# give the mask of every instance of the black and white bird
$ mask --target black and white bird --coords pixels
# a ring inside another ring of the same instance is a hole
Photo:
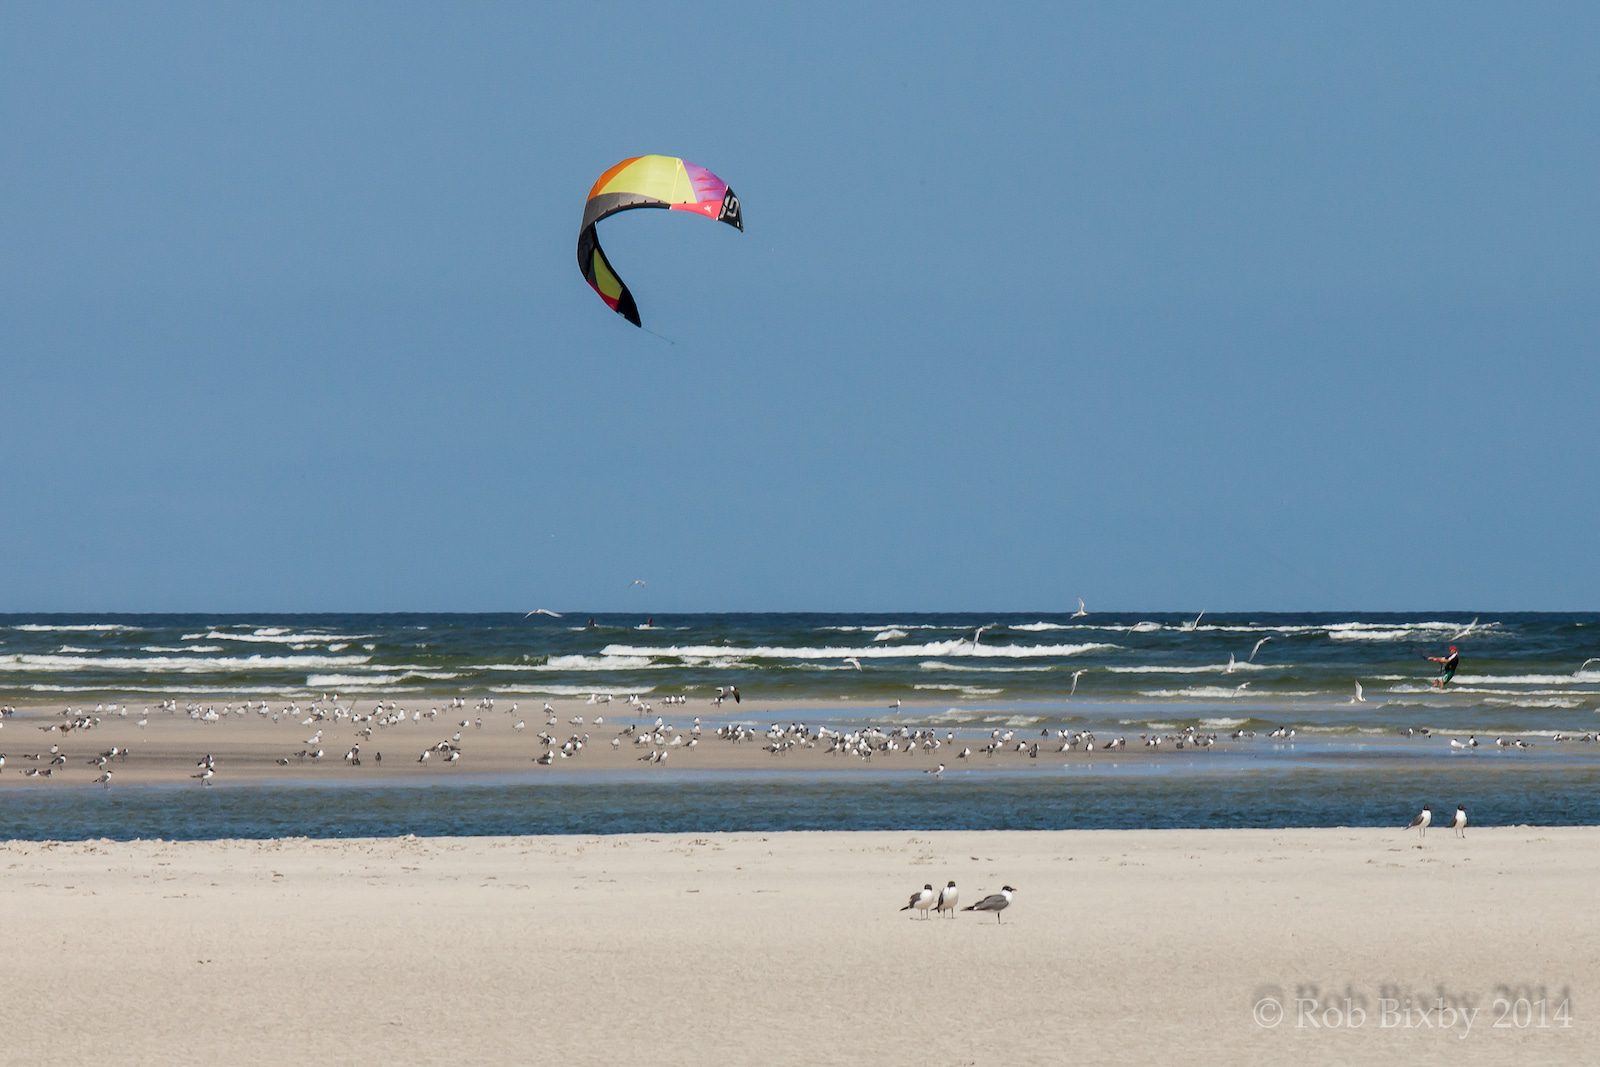
[[[1458,805],[1452,825],[1452,829],[1456,831],[1457,835],[1464,838],[1464,832],[1467,821],[1467,813],[1464,806]]]
[[[936,897],[931,883],[926,885],[921,889],[911,894],[907,905],[903,907],[900,911],[917,910],[921,912],[923,918],[927,918],[929,909],[933,904]]]
[[[1408,825],[1407,829],[1419,829],[1419,837],[1425,837],[1426,828],[1430,825],[1432,818],[1431,806],[1425,804],[1420,812]]]
[[[953,919],[959,899],[959,893],[954,880],[950,880],[940,892],[936,903],[935,910],[940,913],[949,912]]]
[[[993,912],[1000,923],[1000,913],[1009,906],[1016,889],[1010,886],[1003,886],[1001,892],[987,896],[976,903],[961,910],[968,911]]]

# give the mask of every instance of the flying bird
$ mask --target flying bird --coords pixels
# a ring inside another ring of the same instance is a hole
[[[525,619],[530,618],[535,615],[541,615],[556,618],[563,618],[562,613],[557,612],[544,608],[540,608],[529,612],[525,615]]]
[[[1003,886],[1001,892],[987,896],[974,904],[961,910],[966,911],[994,912],[999,924],[1000,920],[1000,913],[1010,905],[1012,897],[1016,890],[1010,886]]]
[[[1478,627],[1479,617],[1474,617],[1474,619],[1463,629],[1452,635],[1448,640],[1453,641],[1458,640],[1469,635]]]
[[[1363,688],[1359,680],[1355,680],[1355,694],[1350,703],[1363,703],[1367,701],[1364,695]]]
[[[1591,663],[1600,663],[1600,657],[1593,657],[1584,661],[1576,673],[1581,673],[1586,670]]]
[[[845,657],[842,662],[852,665],[858,671],[862,670],[862,666],[858,657]]]
[[[1255,656],[1260,650],[1262,646],[1273,639],[1270,635],[1259,640],[1255,645],[1247,661],[1253,663]]]
[[[647,585],[647,581],[643,579],[633,579],[630,584],[630,588],[635,587],[642,587]]]
[[[1182,629],[1185,632],[1192,632],[1196,630],[1201,620],[1206,612],[1204,610],[1191,622],[1183,624]]]
[[[1072,674],[1072,684],[1069,693],[1069,697],[1075,694],[1081,676],[1085,674],[1087,669],[1079,669]]]
[[[1073,613],[1072,618],[1080,618],[1085,617],[1089,614],[1086,610],[1085,600],[1082,597],[1077,598],[1078,603],[1078,607],[1077,611]]]

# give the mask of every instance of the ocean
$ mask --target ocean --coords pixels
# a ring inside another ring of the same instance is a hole
[[[0,702],[86,707],[102,702],[279,700],[337,692],[344,701],[560,697],[688,695],[701,715],[718,687],[738,686],[743,701],[718,708],[719,721],[935,726],[971,738],[1089,730],[1103,738],[1185,730],[1246,739],[1156,761],[1112,758],[1088,767],[1041,759],[1018,772],[962,767],[933,782],[917,768],[832,772],[666,772],[645,780],[597,774],[536,783],[463,774],[449,785],[313,785],[289,780],[218,790],[154,786],[9,792],[0,811],[0,838],[227,837],[646,832],[740,830],[1393,825],[1427,799],[1440,809],[1471,801],[1475,823],[1600,824],[1600,658],[1600,614],[1060,613],[593,615],[563,617],[471,614],[0,615]],[[1462,665],[1449,689],[1435,690],[1433,655],[1459,645]],[[1448,748],[1444,736],[1480,739],[1472,752]],[[1266,736],[1281,726],[1296,730],[1290,743]],[[782,717],[762,713],[774,701],[786,702]]]

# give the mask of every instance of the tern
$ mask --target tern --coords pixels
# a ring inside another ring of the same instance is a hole
[[[1201,620],[1206,612],[1202,611],[1193,621],[1182,625],[1183,632],[1192,632],[1196,630]]]
[[[940,892],[937,900],[935,910],[940,913],[949,912],[951,919],[955,917],[956,908],[959,901],[959,893],[954,880],[950,880]]]
[[[862,665],[858,657],[845,657],[842,662],[852,665],[858,671],[862,670]]]
[[[916,909],[922,913],[922,918],[928,918],[928,912],[935,900],[935,894],[931,883],[925,885],[922,889],[912,893],[907,905],[899,910],[904,911]]]
[[[976,629],[971,639],[971,643],[975,646],[979,643],[982,635],[984,631],[993,627],[996,623],[991,623],[980,626]]]
[[[1072,684],[1069,693],[1069,697],[1075,694],[1081,676],[1086,673],[1086,669],[1079,669],[1072,674]]]
[[[647,585],[647,581],[643,579],[638,579],[636,578],[630,582],[630,588],[635,587],[642,587]]]
[[[1355,694],[1349,703],[1362,703],[1366,702],[1362,686],[1358,679],[1354,682],[1355,688]]]
[[[1453,641],[1463,638],[1471,634],[1478,626],[1479,618],[1474,616],[1474,619],[1463,629],[1452,635],[1448,640]]]
[[[1419,837],[1425,837],[1425,832],[1432,819],[1431,805],[1424,804],[1420,813],[1408,824],[1407,830],[1414,828],[1419,829]]]
[[[527,613],[524,618],[530,618],[535,615],[541,615],[556,618],[563,618],[562,613],[557,612],[544,608],[539,608]]]
[[[1087,612],[1085,602],[1082,597],[1077,598],[1078,606],[1077,611],[1072,614],[1071,618],[1079,618],[1086,617],[1089,613]]]
[[[1585,660],[1576,673],[1581,673],[1586,670],[1591,663],[1600,663],[1600,657],[1593,657]]]
[[[1270,635],[1259,640],[1255,645],[1247,661],[1253,663],[1256,655],[1260,650],[1262,646],[1273,639]]]
[[[1000,893],[989,895],[974,904],[961,910],[966,911],[994,912],[999,924],[1000,920],[1000,913],[1010,905],[1015,888],[1008,885],[1003,887]]]

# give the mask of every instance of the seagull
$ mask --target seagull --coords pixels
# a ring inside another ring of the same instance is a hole
[[[940,913],[948,911],[951,918],[955,918],[955,913],[959,898],[959,893],[955,881],[951,880],[940,892],[936,904],[935,910]]]
[[[1182,629],[1185,632],[1192,632],[1197,629],[1199,623],[1206,611],[1203,611],[1191,622],[1183,624]]]
[[[1452,827],[1460,837],[1464,838],[1464,832],[1467,821],[1467,813],[1464,806],[1458,805]]]
[[[1362,686],[1358,679],[1355,682],[1355,694],[1349,703],[1362,703],[1366,702]]]
[[[1072,618],[1080,618],[1085,617],[1089,614],[1086,610],[1085,602],[1082,597],[1077,598],[1078,603],[1078,607],[1077,611],[1073,613]]]
[[[562,613],[557,612],[544,608],[539,608],[527,613],[524,618],[530,618],[535,615],[541,615],[556,618],[563,618]]]
[[[859,671],[863,669],[859,658],[855,657],[845,657],[842,662],[853,665],[855,669]]]
[[[961,910],[968,911],[992,912],[996,914],[998,924],[1000,921],[1000,913],[1010,905],[1012,896],[1016,891],[1014,887],[1004,885],[1000,893],[986,896],[975,904]]]
[[[924,771],[925,774],[930,774],[936,777],[941,777],[945,769],[945,764],[939,763],[935,769]]]
[[[915,909],[920,911],[925,920],[928,916],[928,911],[935,899],[935,894],[930,882],[921,889],[911,894],[908,904],[900,910],[905,911]]]
[[[215,773],[212,767],[207,766],[200,774],[191,775],[192,778],[199,779],[205,787],[210,785]]]
[[[1068,695],[1070,696],[1075,695],[1076,690],[1080,677],[1085,674],[1087,669],[1079,669],[1072,674],[1072,685]]]
[[[1430,805],[1424,804],[1421,811],[1410,823],[1406,829],[1416,828],[1419,829],[1419,837],[1425,837],[1425,830],[1431,822],[1432,816]]]
[[[1260,650],[1262,646],[1273,639],[1270,635],[1259,640],[1255,645],[1247,661],[1253,663],[1255,656]]]

